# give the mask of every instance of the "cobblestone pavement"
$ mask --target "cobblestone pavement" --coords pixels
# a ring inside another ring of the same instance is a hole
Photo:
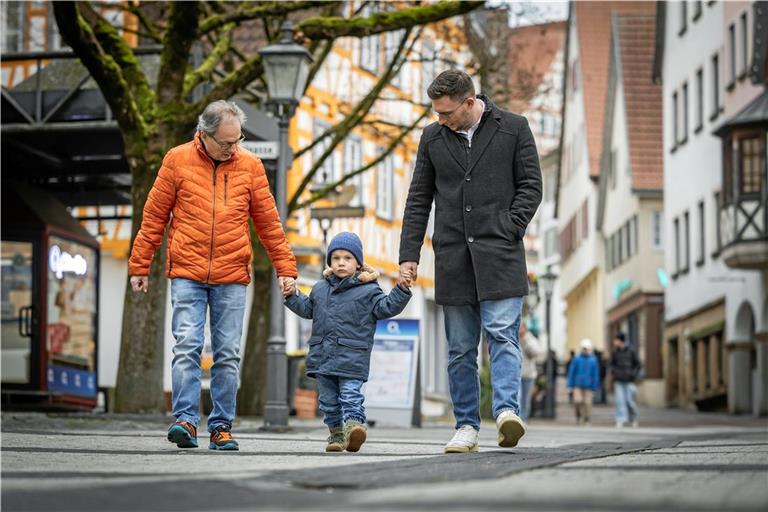
[[[170,418],[145,416],[2,413],[2,511],[116,511],[363,510],[675,510],[762,511],[768,507],[768,425],[765,420],[723,415],[702,415],[670,410],[643,410],[644,424],[639,428],[615,429],[610,421],[610,409],[598,407],[593,427],[579,428],[569,423],[569,411],[562,411],[560,421],[533,420],[525,437],[516,449],[497,448],[493,424],[482,425],[480,453],[461,455],[442,455],[442,446],[452,435],[451,425],[432,425],[419,429],[370,428],[369,440],[359,453],[324,454],[326,432],[320,421],[293,421],[291,431],[278,434],[261,432],[259,419],[239,419],[233,430],[242,450],[223,454],[202,448],[182,451],[163,438]],[[200,432],[201,447],[208,443]]]

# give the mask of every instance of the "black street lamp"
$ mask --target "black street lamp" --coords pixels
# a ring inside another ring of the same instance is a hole
[[[546,383],[546,390],[543,417],[550,418],[555,418],[556,372],[555,373],[556,359],[552,353],[551,347],[550,308],[551,299],[554,288],[555,282],[558,276],[551,271],[550,267],[547,267],[547,272],[537,278],[540,284],[540,290],[544,293],[545,301],[545,328],[547,335],[547,354],[545,363]]]
[[[265,81],[268,87],[269,103],[274,106],[279,119],[279,153],[275,178],[275,201],[281,221],[285,222],[287,217],[286,175],[289,165],[288,128],[292,117],[298,104],[304,93],[312,59],[308,51],[293,41],[293,30],[291,22],[285,21],[281,28],[281,41],[268,46],[259,51],[263,61]],[[285,328],[285,316],[283,306],[283,297],[274,274],[270,300],[270,335],[267,341],[267,393],[264,414],[264,429],[280,430],[287,427],[289,411],[287,392],[288,385]]]

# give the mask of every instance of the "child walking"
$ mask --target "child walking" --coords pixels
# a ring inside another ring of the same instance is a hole
[[[323,272],[323,279],[316,283],[307,297],[293,285],[283,288],[286,306],[299,316],[313,320],[306,365],[307,376],[317,378],[320,408],[324,414],[324,422],[329,428],[330,434],[326,448],[326,452],[357,452],[366,439],[366,419],[361,388],[368,378],[371,352],[377,320],[389,318],[398,314],[405,308],[411,296],[411,280],[407,278],[403,288],[399,283],[388,295],[377,285],[378,272],[364,263],[362,243],[356,234],[342,231],[333,238],[328,248],[326,262],[330,267]]]

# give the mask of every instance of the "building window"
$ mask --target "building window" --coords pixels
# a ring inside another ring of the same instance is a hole
[[[683,228],[684,244],[683,242],[684,251],[683,266],[680,272],[687,273],[689,269],[690,257],[690,233],[689,212],[685,211],[683,218]]]
[[[336,178],[335,171],[335,153],[331,152],[316,171],[313,179],[316,184],[328,184],[334,182]],[[321,157],[329,147],[331,137],[325,137],[321,142],[315,145],[312,151],[313,159],[313,163],[318,162]],[[326,131],[330,128],[330,124],[322,121],[314,120],[313,133],[314,139],[318,138]]]
[[[699,227],[699,254],[698,258],[696,262],[697,266],[703,265],[705,260],[705,241],[706,237],[705,226],[705,205],[703,200],[698,203]]]
[[[356,137],[351,137],[346,139],[344,147],[344,176],[348,175],[356,171],[361,168],[363,163],[362,154],[362,140]],[[353,185],[355,188],[355,194],[349,204],[351,206],[365,206],[365,201],[363,175],[362,173],[356,175],[345,182],[346,185]]]
[[[676,150],[678,141],[679,140],[678,133],[678,93],[673,91],[672,98],[672,151]]]
[[[2,2],[0,13],[2,16],[2,53],[23,51],[23,30],[25,17],[24,13],[26,6],[26,2],[11,1],[6,2]]]
[[[747,77],[748,63],[748,32],[747,13],[746,11],[740,15],[741,43],[739,78],[740,81]]]
[[[763,144],[765,138],[764,133],[751,136],[739,139],[739,160],[740,194],[743,196],[759,196],[762,188],[762,174],[764,173],[765,163],[764,159],[765,153],[765,148]]]
[[[686,32],[687,26],[687,1],[681,1],[679,5],[680,5],[680,18],[679,31],[678,33],[680,37]]]
[[[376,211],[378,216],[387,220],[392,220],[393,216],[393,191],[394,169],[394,163],[392,155],[389,155],[380,162],[376,167],[377,185],[376,195],[377,199],[376,204]]]
[[[720,232],[720,222],[716,220],[718,215],[719,217],[722,206],[721,201],[721,196],[720,192],[715,192],[714,197],[715,212],[716,218],[715,226],[716,230],[715,237],[715,250],[712,254],[712,258],[714,259],[718,258],[722,248]]]
[[[728,29],[729,58],[729,72],[727,90],[732,90],[735,84],[736,76],[736,41],[735,24],[731,23]]]
[[[579,86],[580,76],[579,77],[580,68],[579,59],[576,59],[572,64],[570,74],[571,89],[574,93],[579,90]]]
[[[693,21],[696,21],[701,17],[702,13],[702,1],[694,1],[693,4]]]
[[[680,249],[681,245],[679,223],[679,219],[675,218],[673,221],[674,234],[675,244],[674,267],[674,272],[673,277],[677,277],[681,271],[681,253]]]
[[[551,257],[555,255],[557,250],[558,233],[556,227],[554,227],[549,229],[546,233],[545,238],[545,258]]]
[[[723,161],[722,194],[721,198],[724,205],[731,204],[734,198],[734,169],[737,168],[737,164],[734,160],[734,142],[731,136],[729,136],[723,139]]]
[[[378,34],[361,38],[360,41],[361,48],[360,61],[360,67],[375,74],[379,72],[379,50],[380,38]],[[360,15],[362,17],[369,17],[375,13],[375,9],[369,4],[362,9]]]
[[[682,105],[683,109],[682,118],[682,136],[681,145],[686,143],[688,138],[689,120],[689,103],[688,84],[689,83],[685,82],[682,87]]]
[[[436,62],[437,56],[434,44],[429,41],[424,41],[422,44],[421,66],[422,78],[422,85],[421,89],[422,95],[422,103],[428,103],[430,100],[427,94],[427,90],[436,76]]]
[[[703,69],[699,68],[696,73],[696,106],[695,133],[699,133],[703,128]]]
[[[651,221],[651,233],[652,237],[651,244],[653,249],[658,250],[663,250],[663,215],[662,211],[653,211]]]
[[[716,119],[720,113],[720,99],[719,90],[720,86],[719,71],[719,58],[718,54],[713,55],[711,60],[712,76],[712,109],[711,111],[710,120]]]

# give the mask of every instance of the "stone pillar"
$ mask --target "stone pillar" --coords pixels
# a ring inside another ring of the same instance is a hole
[[[695,342],[697,345],[697,361],[694,363],[697,364],[697,384],[696,382],[697,394],[699,397],[703,397],[707,395],[707,391],[709,387],[707,356],[707,338],[700,338]]]
[[[729,367],[728,400],[728,409],[730,413],[739,414],[752,413],[752,400],[751,387],[752,374],[750,366],[750,354],[752,347],[752,343],[748,341],[744,342],[732,342],[727,344]]]
[[[755,334],[755,340],[757,360],[757,381],[753,389],[755,394],[754,407],[753,413],[758,416],[764,416],[768,415],[768,332],[763,332]]]
[[[720,389],[721,372],[720,363],[720,353],[721,349],[720,344],[720,337],[716,334],[714,334],[709,337],[709,376],[710,377],[709,384],[710,389],[714,391]]]

